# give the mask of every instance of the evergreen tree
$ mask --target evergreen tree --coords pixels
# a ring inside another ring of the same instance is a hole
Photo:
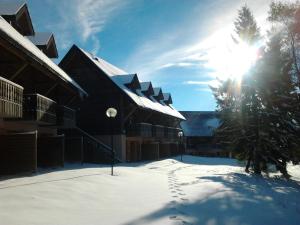
[[[238,12],[238,16],[234,22],[235,27],[235,31],[236,33],[242,41],[246,42],[248,45],[252,45],[256,43],[256,42],[260,40],[260,32],[251,10],[245,5]]]
[[[284,45],[285,41],[282,35],[274,30],[271,31],[269,41],[262,57],[257,63],[243,78],[240,82],[233,80],[224,81],[220,87],[213,89],[223,124],[216,132],[217,139],[235,152],[235,155],[238,159],[247,161],[246,168],[247,173],[252,167],[255,174],[260,174],[262,170],[268,171],[268,164],[273,164],[283,175],[288,176],[286,168],[286,163],[294,159],[297,152],[298,142],[297,134],[298,124],[297,115],[299,111],[295,104],[297,104],[297,97],[291,74],[293,70],[293,59],[290,55],[286,53]],[[236,32],[240,39],[250,44],[254,44],[260,39],[259,30],[253,17],[251,12],[247,7],[243,7],[238,14],[238,18],[235,22]]]
[[[282,43],[285,50],[289,54],[293,61],[293,74],[297,81],[298,89],[300,86],[300,61],[299,63],[300,55],[300,4],[298,1],[294,3],[282,2],[272,2],[270,6],[269,16],[268,20],[281,29],[277,31],[281,33]]]
[[[286,163],[294,158],[299,143],[297,135],[298,123],[295,114],[295,107],[297,104],[297,97],[294,91],[294,87],[290,73],[292,66],[292,60],[282,49],[282,37],[280,33],[273,30],[270,34],[270,41],[268,42],[266,51],[263,57],[256,66],[253,76],[256,81],[257,79],[257,91],[262,107],[259,134],[262,161],[265,163],[269,163],[274,164],[283,175],[288,176],[286,168]]]
[[[256,81],[252,79],[251,70],[246,74],[241,81],[231,79],[224,81],[220,87],[213,89],[214,94],[217,101],[218,110],[220,114],[222,122],[222,126],[216,131],[216,136],[219,141],[230,149],[233,149],[236,157],[241,160],[247,160],[246,171],[249,171],[250,165],[252,163],[255,173],[260,174],[261,170],[260,166],[261,160],[259,146],[259,118],[261,106],[255,89]],[[238,45],[241,41],[251,46],[256,44],[260,38],[260,32],[252,13],[247,6],[243,6],[238,12],[238,16],[234,23],[236,35],[238,36],[238,40],[234,39],[234,40]]]

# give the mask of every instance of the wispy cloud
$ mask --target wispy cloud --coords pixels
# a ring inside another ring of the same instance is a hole
[[[218,80],[214,79],[214,80],[196,81],[191,81],[193,80],[183,82],[183,84],[190,85],[208,86],[216,87],[220,85],[220,82]]]
[[[211,92],[213,91],[209,88],[197,88],[196,91],[203,92]]]
[[[69,48],[73,41],[75,36],[79,38],[79,42],[84,44],[88,42],[91,42],[92,49],[90,49],[93,53],[97,53],[101,47],[99,39],[97,35],[105,28],[106,24],[118,14],[118,10],[120,10],[126,6],[130,1],[116,0],[67,0],[61,1],[47,0],[51,5],[57,9],[59,17],[59,23],[53,23],[48,25],[51,29],[56,31],[59,45],[63,49]]]

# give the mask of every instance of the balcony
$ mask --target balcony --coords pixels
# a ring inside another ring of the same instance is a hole
[[[165,133],[165,138],[172,139],[176,139],[178,138],[178,134],[180,130],[180,129],[172,127],[165,127],[165,128],[164,132],[165,131],[164,135]]]
[[[57,110],[57,125],[62,127],[67,128],[75,127],[76,125],[76,115],[75,110],[72,109],[68,107],[62,105],[58,105]]]
[[[1,77],[0,78],[0,118],[21,118],[22,116],[22,105],[23,91],[23,87],[20,86],[12,82]]]
[[[126,131],[127,131],[127,136],[132,137],[152,137],[152,125],[147,123],[140,123],[136,124],[132,124],[128,127]]]
[[[37,94],[26,94],[25,96],[24,94],[23,111],[23,120],[32,121],[36,121],[41,123],[50,124],[56,124],[56,112],[57,106],[56,102],[44,96]]]
[[[153,125],[152,128],[152,133],[153,137],[158,138],[164,138],[164,126],[158,125]]]

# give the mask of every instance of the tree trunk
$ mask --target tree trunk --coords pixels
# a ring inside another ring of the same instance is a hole
[[[251,171],[249,169],[251,164],[252,158],[252,152],[251,152],[248,158],[245,170],[246,173],[249,173]]]
[[[254,152],[254,158],[253,162],[254,168],[254,173],[258,175],[262,174],[261,173],[261,171],[260,160],[261,162],[259,152],[257,147],[255,147]]]

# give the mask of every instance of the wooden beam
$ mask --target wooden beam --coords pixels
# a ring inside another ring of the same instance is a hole
[[[66,105],[68,105],[72,103],[77,97],[75,94],[73,97],[72,96],[70,100],[66,102]]]
[[[52,79],[56,79],[59,77],[51,70],[53,69],[49,68],[42,64],[27,53],[23,51],[21,51],[15,48],[15,46],[10,43],[11,44],[7,44],[8,41],[7,40],[0,37],[0,46],[1,46],[13,55],[20,59],[28,64],[30,63],[30,65],[34,67],[36,69]],[[72,89],[69,83],[63,82],[62,85],[63,87],[74,94],[77,94],[77,90],[76,92],[73,88]],[[61,79],[63,78],[58,78]]]
[[[45,96],[48,96],[51,92],[52,91],[58,86],[58,82],[56,83],[51,87],[49,89],[45,94]]]
[[[132,114],[136,111],[137,107],[134,107],[133,105],[133,107],[129,113],[127,113],[129,114],[124,117],[124,125],[126,122]]]
[[[145,121],[146,123],[153,114],[153,111],[152,111],[150,112],[149,113],[147,117],[145,117]]]
[[[14,81],[17,76],[28,66],[28,63],[24,63],[16,72],[16,73],[12,75],[9,79],[9,80]]]

